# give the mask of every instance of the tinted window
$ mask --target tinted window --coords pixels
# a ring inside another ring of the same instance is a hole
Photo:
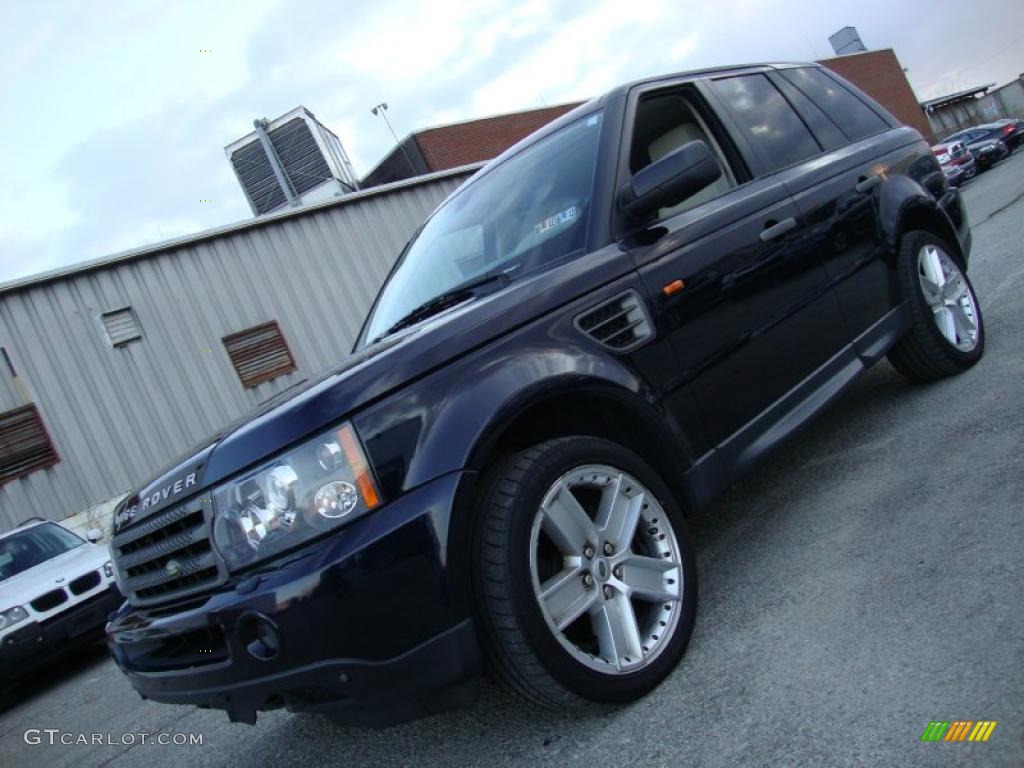
[[[713,89],[730,107],[753,145],[772,170],[791,165],[820,153],[820,148],[801,118],[765,76],[759,74],[716,80],[711,83]]]
[[[780,74],[792,83],[826,112],[852,142],[886,130],[888,126],[883,119],[855,95],[818,68],[802,68],[781,70]]]
[[[831,150],[844,146],[848,143],[848,139],[829,117],[797,88],[784,79],[774,81],[785,97],[796,110],[811,130],[815,137],[824,149]]]
[[[514,280],[582,248],[594,177],[602,114],[597,112],[581,118],[530,145],[464,187],[435,212],[409,246],[382,290],[364,336],[365,343],[378,338],[415,307],[474,278],[500,273]]]

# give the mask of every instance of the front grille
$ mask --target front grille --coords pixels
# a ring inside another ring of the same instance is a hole
[[[77,578],[70,582],[69,588],[72,593],[77,596],[89,591],[99,585],[101,578],[99,571],[94,571]]]
[[[46,593],[31,601],[30,605],[36,612],[43,613],[49,611],[67,601],[68,597],[64,589],[60,588]]]
[[[149,517],[113,537],[111,545],[114,562],[129,601],[136,605],[157,603],[210,588],[224,582],[227,574],[210,543],[207,514],[198,499]]]

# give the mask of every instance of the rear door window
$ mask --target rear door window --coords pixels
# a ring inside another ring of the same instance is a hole
[[[755,150],[772,171],[795,164],[821,153],[821,148],[802,119],[780,92],[763,73],[725,78],[711,81],[710,85],[713,90],[730,108]]]
[[[813,67],[796,68],[779,70],[781,75],[822,108],[825,113],[830,116],[851,141],[856,141],[862,138],[885,131],[889,126],[878,114],[854,94],[819,68]]]

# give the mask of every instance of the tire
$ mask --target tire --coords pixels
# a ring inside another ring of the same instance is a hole
[[[660,684],[679,662],[691,637],[696,614],[697,578],[693,546],[678,505],[660,477],[634,453],[614,443],[594,437],[578,436],[548,440],[504,459],[486,473],[474,535],[475,557],[473,576],[479,631],[487,671],[504,689],[532,703],[556,710],[578,707],[589,702],[616,704],[636,700]],[[559,585],[542,599],[542,586]],[[621,534],[630,528],[635,520],[634,536]]]
[[[958,263],[952,248],[940,238],[926,231],[910,231],[902,237],[897,266],[901,289],[911,312],[911,326],[907,334],[888,354],[889,360],[898,371],[914,382],[928,382],[965,371],[977,363],[984,353],[985,337],[981,308],[969,279]],[[934,290],[937,275],[941,275],[938,291]]]

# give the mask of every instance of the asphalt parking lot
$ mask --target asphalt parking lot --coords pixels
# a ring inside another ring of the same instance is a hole
[[[486,685],[477,707],[382,731],[341,728],[321,718],[277,712],[262,715],[256,727],[229,723],[222,713],[140,701],[100,646],[75,656],[34,682],[0,714],[0,766],[175,766],[275,764],[412,765],[714,766],[843,765],[883,766],[1024,765],[1024,338],[1024,150],[963,187],[975,236],[971,275],[982,305],[988,338],[985,359],[967,374],[922,388],[908,385],[886,362],[869,371],[829,412],[692,523],[698,542],[702,585],[698,623],[689,652],[671,678],[651,696],[630,707],[560,717],[511,702]],[[26,744],[27,728],[90,734],[201,734],[203,745],[89,744]],[[921,743],[919,738],[930,720],[998,720],[988,743]]]

